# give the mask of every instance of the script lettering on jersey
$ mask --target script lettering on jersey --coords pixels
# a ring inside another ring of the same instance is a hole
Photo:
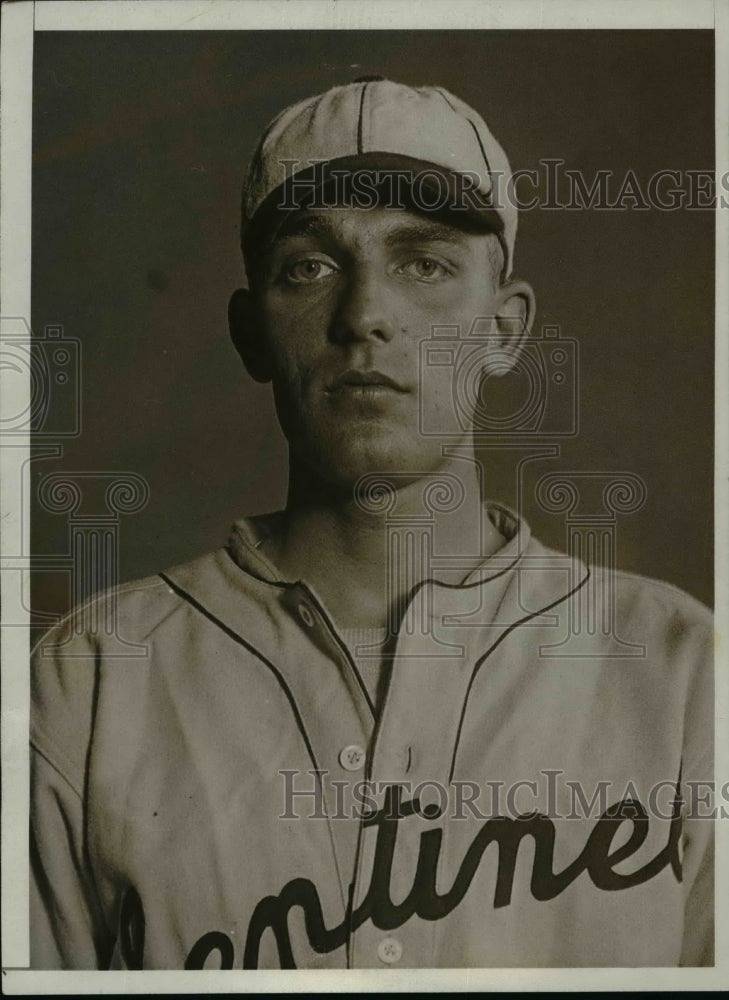
[[[675,800],[667,843],[651,861],[632,873],[620,874],[613,869],[640,848],[648,835],[649,817],[637,799],[624,799],[605,810],[596,823],[580,855],[559,873],[553,870],[555,827],[550,818],[537,812],[513,818],[496,817],[484,822],[467,850],[451,887],[444,894],[436,890],[438,863],[444,831],[437,827],[422,833],[411,891],[401,903],[395,904],[390,895],[391,872],[400,822],[419,808],[417,803],[401,801],[401,787],[388,787],[383,807],[370,815],[364,823],[378,826],[371,880],[363,901],[354,909],[351,900],[343,921],[327,929],[319,895],[312,881],[298,877],[285,885],[278,896],[267,896],[256,905],[249,924],[243,956],[243,969],[258,969],[261,936],[270,929],[275,936],[281,969],[296,968],[288,926],[288,915],[295,906],[301,909],[310,946],[317,954],[329,954],[345,944],[349,936],[368,920],[380,930],[395,930],[413,915],[432,922],[449,915],[465,897],[486,849],[492,842],[498,845],[498,866],[493,901],[495,909],[510,904],[519,847],[525,836],[534,839],[534,858],[530,888],[534,899],[547,902],[560,894],[585,871],[595,886],[604,891],[619,891],[645,883],[669,866],[680,883],[682,876],[679,849],[681,830],[680,799]],[[202,969],[209,958],[217,953],[218,968],[233,969],[234,953],[232,941],[220,931],[211,931],[201,936],[190,950],[184,968]],[[610,850],[620,825],[628,820],[633,823],[629,838],[618,848]]]

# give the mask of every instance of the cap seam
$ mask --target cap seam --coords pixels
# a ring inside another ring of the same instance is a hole
[[[363,85],[360,97],[359,113],[357,126],[356,143],[357,153],[362,154],[364,143],[363,138],[364,116],[364,103],[368,85],[366,81]]]
[[[492,175],[492,169],[476,125],[469,116],[457,110],[446,95],[445,91],[440,88],[435,88],[453,112],[466,120],[472,128],[484,161],[490,179]],[[492,191],[493,189],[493,181],[492,183]]]

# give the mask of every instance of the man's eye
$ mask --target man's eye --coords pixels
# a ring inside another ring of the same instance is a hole
[[[310,283],[321,279],[335,272],[336,268],[332,265],[326,262],[316,258],[304,258],[295,261],[288,266],[286,270],[286,277],[290,280],[297,283]]]
[[[422,279],[434,279],[445,277],[450,273],[446,267],[439,261],[430,257],[421,257],[413,260],[404,265],[401,269],[404,272]]]

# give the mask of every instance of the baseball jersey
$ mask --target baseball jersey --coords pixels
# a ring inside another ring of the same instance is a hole
[[[356,664],[380,647],[349,649],[317,594],[305,581],[285,581],[260,550],[269,515],[235,523],[227,547],[88,603],[47,634],[34,651],[32,680],[31,963],[34,968],[110,969],[661,966],[712,964],[713,821],[686,794],[713,776],[713,631],[708,609],[672,586],[623,573],[605,573],[539,544],[525,522],[497,504],[487,510],[506,543],[457,586],[425,579],[412,593],[397,635],[378,712]]]

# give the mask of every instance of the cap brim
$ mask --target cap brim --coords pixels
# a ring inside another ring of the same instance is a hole
[[[465,182],[470,179],[441,165],[386,152],[369,152],[350,157],[339,158],[315,164],[295,173],[267,196],[250,219],[243,219],[242,244],[248,270],[249,256],[273,242],[288,218],[301,211],[347,206],[364,208],[383,207],[415,212],[471,232],[497,234],[503,243],[504,221],[490,203],[489,196]]]

